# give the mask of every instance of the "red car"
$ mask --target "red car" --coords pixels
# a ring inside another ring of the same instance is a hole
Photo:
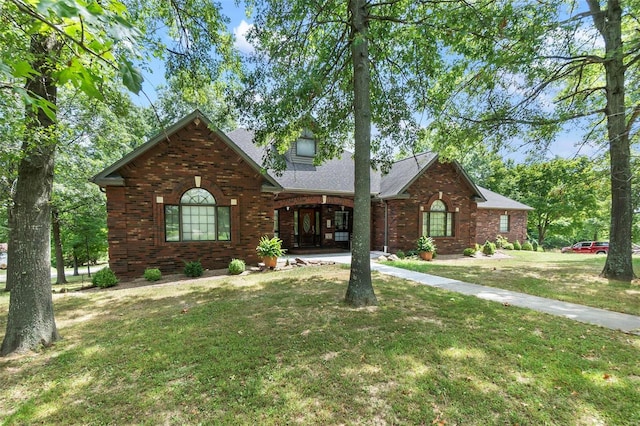
[[[579,253],[596,254],[607,254],[609,249],[609,242],[591,241],[586,241],[577,243],[572,246],[568,247],[564,247],[561,249],[562,253],[569,252]]]

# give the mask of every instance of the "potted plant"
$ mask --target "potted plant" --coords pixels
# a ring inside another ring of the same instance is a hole
[[[417,250],[420,256],[423,260],[432,260],[433,254],[436,250],[436,246],[434,240],[430,237],[425,236],[421,236],[417,241],[416,246],[417,244]]]
[[[258,256],[261,257],[266,267],[275,268],[277,262],[277,258],[285,253],[286,249],[282,249],[282,240],[275,236],[271,238],[265,234],[260,240],[258,245],[256,249]]]

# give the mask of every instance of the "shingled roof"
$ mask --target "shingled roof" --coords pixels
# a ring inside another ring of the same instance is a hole
[[[494,192],[482,187],[478,186],[478,188],[482,193],[486,201],[484,202],[478,203],[478,208],[485,209],[515,210],[534,210],[534,208]]]
[[[289,157],[286,157],[286,169],[280,173],[270,172],[272,176],[285,191],[294,192],[318,192],[336,194],[353,194],[354,176],[354,166],[351,152],[344,151],[340,157],[329,160],[320,165],[304,164],[292,162]],[[262,164],[266,147],[259,147],[253,143],[253,132],[245,129],[237,129],[227,135],[232,140],[259,164]]]
[[[340,157],[328,160],[320,165],[304,164],[293,162],[286,156],[286,169],[279,175],[274,173],[273,177],[284,190],[290,192],[319,192],[327,194],[343,194],[354,195],[354,161],[351,152],[344,151]],[[383,199],[401,196],[415,180],[431,166],[437,159],[437,153],[422,153],[393,163],[388,173],[384,175],[377,171],[371,171],[371,195]],[[259,164],[262,164],[265,148],[256,146],[253,142],[253,132],[243,129],[239,129],[227,134],[230,138]],[[482,194],[457,162],[453,162],[480,201],[485,199]]]
[[[118,186],[124,185],[124,180],[120,175],[118,170],[169,137],[194,120],[201,120],[254,168],[263,172],[271,191],[332,194],[341,195],[354,195],[354,162],[352,153],[344,151],[340,157],[328,160],[320,165],[293,163],[287,156],[286,169],[280,173],[263,170],[265,148],[253,144],[254,132],[244,129],[238,129],[226,134],[216,128],[200,111],[196,110],[93,177],[92,181],[101,186],[113,185]],[[371,195],[381,199],[402,197],[411,184],[427,170],[438,158],[436,153],[425,152],[393,163],[388,173],[383,176],[378,170],[371,173]],[[461,166],[454,161],[455,166],[475,194],[479,209],[533,210],[532,208],[484,188],[476,186]]]

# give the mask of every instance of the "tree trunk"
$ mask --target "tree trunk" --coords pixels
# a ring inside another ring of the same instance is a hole
[[[540,224],[539,223],[537,227],[538,229],[538,243],[541,247],[544,242],[546,234],[546,228],[544,225]]]
[[[606,262],[601,275],[611,279],[630,282],[635,277],[632,261],[631,234],[633,213],[632,202],[630,151],[625,103],[625,66],[624,66],[621,23],[622,9],[619,0],[608,0],[606,10],[601,10],[599,0],[588,0],[594,23],[604,40],[606,59],[604,63],[606,82],[606,105],[607,131],[609,143],[611,184],[611,209],[610,244]]]
[[[79,276],[79,273],[78,258],[74,248],[73,261],[73,270],[74,268],[73,276]]]
[[[56,284],[66,284],[67,282],[65,274],[65,267],[60,233],[60,228],[59,215],[57,209],[53,207],[52,214],[52,229],[56,259],[56,267],[57,277]]]
[[[355,307],[377,305],[377,300],[373,288],[371,278],[370,253],[370,228],[371,218],[370,175],[371,115],[370,80],[367,21],[368,12],[365,0],[350,0],[349,5],[351,24],[351,45],[354,80],[354,115],[355,123],[354,140],[355,144],[354,221],[354,230],[350,279],[345,298],[347,303]]]
[[[49,345],[59,338],[54,318],[50,272],[50,226],[51,222],[50,197],[52,189],[55,145],[53,135],[55,121],[40,109],[35,112],[29,104],[26,108],[26,136],[22,148],[23,156],[19,165],[17,182],[10,214],[10,219],[7,287],[11,292],[6,332],[0,351],[0,355],[4,356],[13,353],[24,352],[37,349],[41,345]],[[32,67],[39,74],[27,80],[26,89],[55,105],[56,99],[56,88],[52,78],[53,66],[57,59],[57,42],[55,36],[35,35],[31,38],[30,50],[33,57]]]

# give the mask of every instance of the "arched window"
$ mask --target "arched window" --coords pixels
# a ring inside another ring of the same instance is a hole
[[[423,212],[423,235],[434,237],[446,237],[453,236],[453,213],[448,211],[446,204],[441,200],[435,200],[431,205],[428,212]]]
[[[165,241],[201,241],[230,240],[230,207],[216,205],[216,201],[212,194],[202,188],[192,188],[183,194],[178,205],[165,205]]]

